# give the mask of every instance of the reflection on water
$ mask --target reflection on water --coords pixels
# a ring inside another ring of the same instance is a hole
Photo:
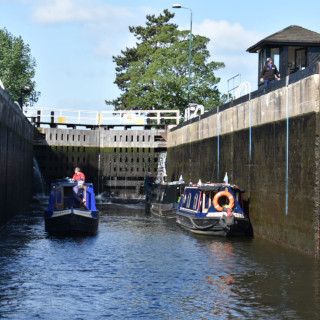
[[[232,319],[318,319],[319,310],[319,264],[316,260],[258,239],[237,238],[231,239],[196,236],[181,229],[171,220],[162,219],[145,214],[143,204],[127,205],[100,203],[101,217],[98,235],[88,237],[50,237],[44,230],[42,215],[45,205],[40,201],[28,212],[1,229],[0,240],[0,318],[7,319]]]

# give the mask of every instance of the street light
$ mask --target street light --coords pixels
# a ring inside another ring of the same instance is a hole
[[[189,73],[188,90],[188,105],[190,102],[190,96],[191,78],[191,62],[192,44],[192,10],[189,8],[183,7],[179,4],[174,4],[171,8],[180,9],[180,8],[190,10],[190,34],[189,51]]]

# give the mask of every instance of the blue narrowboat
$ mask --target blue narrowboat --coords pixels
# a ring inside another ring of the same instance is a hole
[[[244,212],[242,195],[245,191],[237,186],[224,183],[209,183],[198,185],[190,185],[185,187],[184,194],[179,204],[176,220],[177,224],[186,229],[194,233],[201,234],[223,236],[244,235],[248,229],[250,225],[249,217]]]
[[[75,201],[71,201],[73,196],[74,188],[79,183],[75,182],[72,182],[68,181],[59,181],[55,183],[52,183],[51,188],[48,207],[45,211],[44,215],[45,223],[45,230],[50,233],[77,233],[92,234],[97,233],[99,221],[99,212],[96,207],[94,191],[92,183],[83,183],[81,198],[83,199],[83,203],[80,205],[75,205]]]

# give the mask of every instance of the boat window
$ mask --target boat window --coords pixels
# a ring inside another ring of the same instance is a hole
[[[209,212],[208,211],[208,209],[211,205],[211,194],[210,192],[206,192],[204,193],[203,194],[202,205],[202,209],[203,213]]]
[[[63,209],[64,195],[64,190],[62,186],[57,186],[55,192],[55,209],[57,210],[61,210]]]
[[[191,197],[191,193],[189,193],[187,199],[187,203],[186,207],[189,208],[190,208]]]
[[[196,194],[194,198],[193,205],[193,209],[196,210],[197,208],[199,194]]]
[[[186,195],[184,195],[183,198],[182,205],[185,206],[186,200]]]

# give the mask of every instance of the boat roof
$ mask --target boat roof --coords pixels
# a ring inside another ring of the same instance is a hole
[[[227,187],[233,190],[233,191],[237,191],[243,193],[245,192],[245,190],[236,185],[232,184],[218,183],[207,183],[209,184],[197,185],[192,185],[186,186],[186,190],[188,188],[194,188],[198,189],[202,191],[219,191],[223,188]]]
[[[51,185],[54,186],[58,186],[69,187],[74,186],[78,184],[78,181],[72,181],[65,179],[58,179],[57,181],[52,183]],[[84,182],[84,186],[91,187],[94,185],[92,183]]]

